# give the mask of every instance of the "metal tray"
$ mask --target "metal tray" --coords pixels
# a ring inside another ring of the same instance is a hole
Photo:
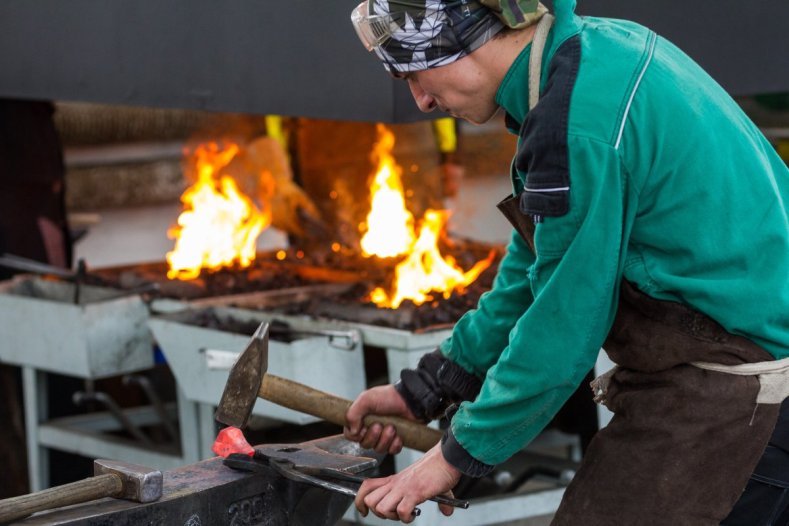
[[[241,322],[257,323],[272,320],[271,316],[260,312],[243,313],[219,307],[210,307],[184,310],[176,313],[152,317],[149,324],[156,340],[186,397],[195,402],[214,406],[218,403],[226,382],[229,370],[237,356],[249,343],[252,332],[242,333],[198,326],[208,313],[216,318],[237,324]],[[326,336],[297,337],[289,342],[269,340],[269,372],[342,397],[352,399],[366,388],[363,353],[361,342],[354,346],[336,345]],[[253,410],[253,414],[287,422],[305,424],[318,421],[315,417],[290,410],[259,399]]]
[[[41,370],[90,379],[106,377],[147,369],[153,366],[153,353],[152,340],[148,326],[148,308],[138,295],[122,296],[122,291],[79,284],[78,292],[75,284],[25,276],[18,276],[11,280],[0,283],[0,361],[21,366],[29,366]]]

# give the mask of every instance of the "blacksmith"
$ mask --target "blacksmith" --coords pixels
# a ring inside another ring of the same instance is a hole
[[[529,443],[544,427],[593,366],[602,346],[619,368],[594,383],[595,395],[616,413],[609,425],[597,434],[553,521],[558,526],[768,524],[784,510],[789,478],[789,426],[780,406],[789,393],[789,171],[762,134],[718,84],[673,44],[635,22],[576,16],[574,0],[555,0],[553,16],[534,0],[365,0],[351,15],[360,38],[392,75],[406,80],[421,111],[439,108],[473,123],[486,123],[501,107],[509,130],[520,138],[511,168],[512,195],[498,205],[516,228],[492,291],[458,322],[450,338],[392,385],[363,392],[348,412],[347,437],[395,454],[402,447],[392,428],[361,428],[365,413],[391,413],[425,421],[440,416],[450,404],[459,404],[441,444],[398,475],[365,482],[355,503],[361,512],[410,522],[413,507],[431,496],[451,491],[462,473],[479,478]]]

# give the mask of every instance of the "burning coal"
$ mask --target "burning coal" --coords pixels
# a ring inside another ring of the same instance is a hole
[[[374,289],[369,300],[381,307],[395,309],[406,299],[418,305],[434,299],[432,293],[439,293],[448,299],[454,290],[461,292],[492,264],[496,254],[492,251],[487,258],[478,262],[468,271],[463,271],[451,256],[443,257],[439,249],[439,240],[444,234],[449,211],[427,210],[420,223],[418,237],[415,232],[413,215],[406,209],[400,170],[391,153],[395,143],[394,136],[384,125],[378,125],[379,140],[374,149],[373,158],[378,166],[371,189],[371,210],[364,228],[368,229],[362,240],[363,256],[389,257],[405,254],[405,258],[396,267],[392,291],[388,293],[381,287]]]
[[[380,307],[397,308],[406,298],[419,305],[435,298],[429,293],[440,293],[447,300],[455,290],[461,293],[465,292],[465,287],[477,279],[480,274],[491,265],[495,257],[495,251],[491,251],[487,258],[476,263],[469,271],[464,272],[450,255],[443,258],[438,248],[439,235],[443,230],[449,215],[448,211],[427,210],[422,221],[419,237],[413,245],[408,256],[396,267],[393,294],[389,295],[380,287],[373,290],[370,300]]]

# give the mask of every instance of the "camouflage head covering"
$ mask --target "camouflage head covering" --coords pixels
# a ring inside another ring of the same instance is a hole
[[[544,14],[548,12],[547,8],[537,0],[478,0],[484,5],[495,12],[506,26],[513,28],[522,28],[527,27],[537,22]]]
[[[390,15],[398,27],[384,43],[374,48],[376,53],[390,72],[408,72],[419,71],[449,64],[476,50],[499,32],[504,26],[496,14],[476,0],[369,0],[370,15]]]

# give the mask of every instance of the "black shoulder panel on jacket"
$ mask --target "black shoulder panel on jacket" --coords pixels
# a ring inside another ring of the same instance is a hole
[[[577,78],[581,53],[580,36],[576,35],[562,44],[552,58],[545,87],[538,103],[528,114],[520,130],[520,143],[514,165],[520,173],[526,174],[525,188],[520,198],[520,208],[523,213],[531,215],[536,222],[540,222],[544,216],[562,216],[568,212],[570,183],[567,138],[571,94]]]

